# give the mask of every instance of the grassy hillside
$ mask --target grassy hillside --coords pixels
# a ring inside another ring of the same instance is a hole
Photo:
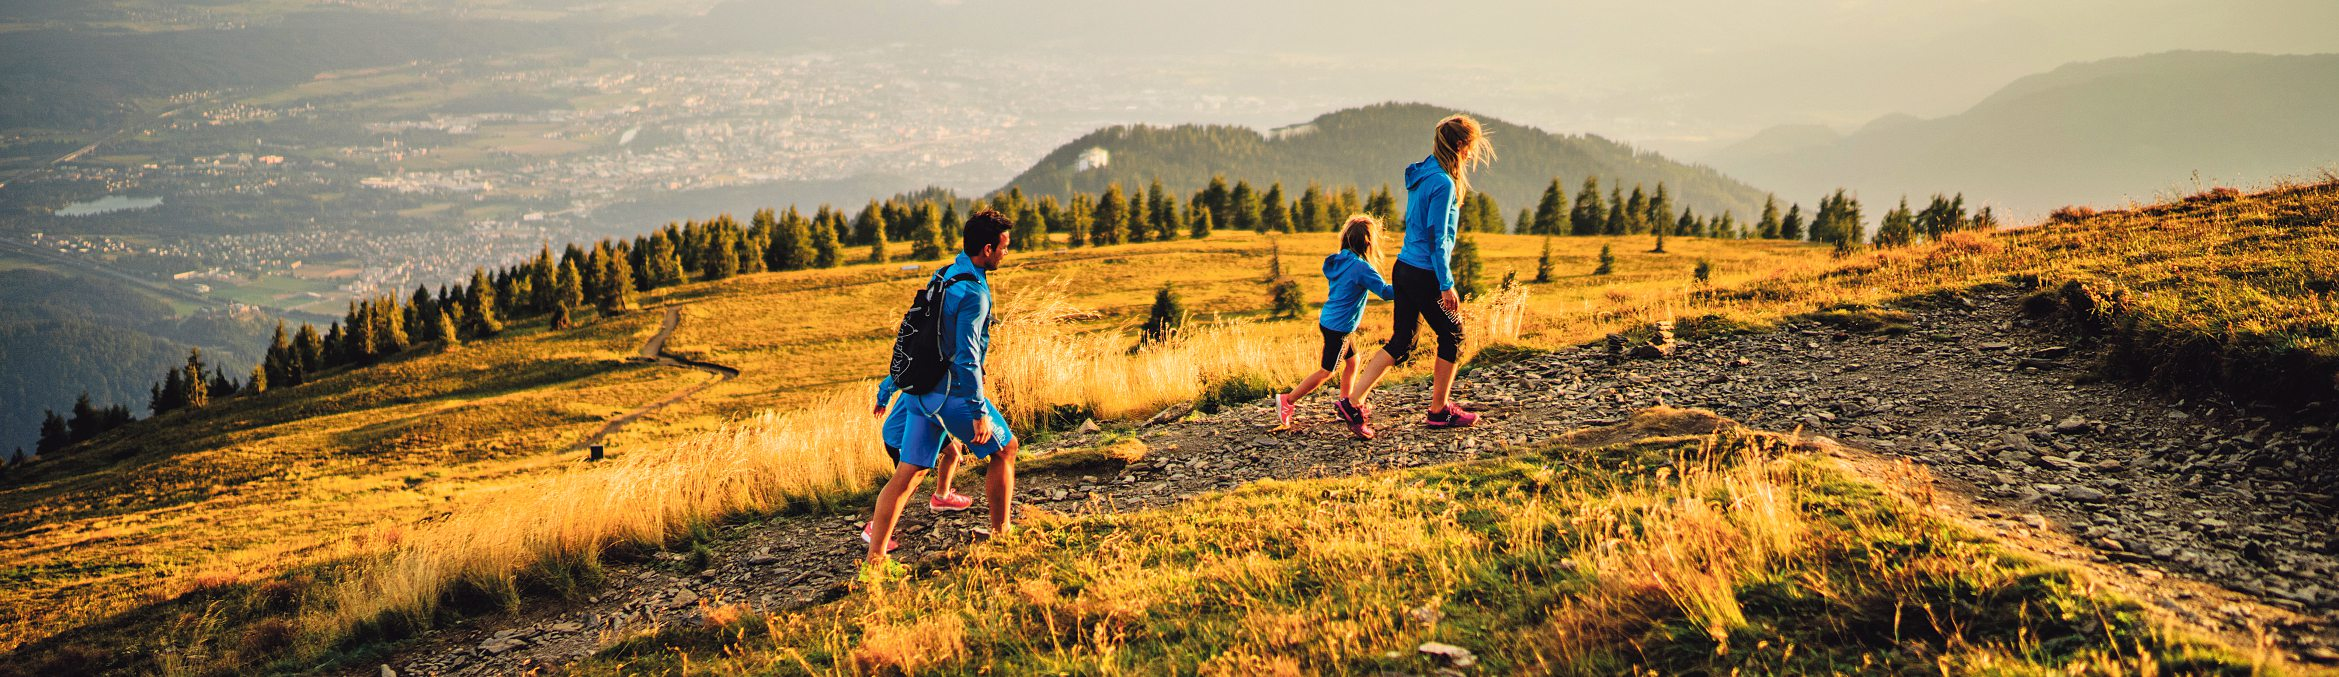
[[[1329,113],[1270,135],[1248,128],[1224,126],[1124,126],[1101,129],[1056,149],[1008,184],[1034,194],[1101,193],[1106,185],[1143,186],[1158,177],[1170,190],[1187,193],[1204,187],[1214,174],[1247,179],[1263,191],[1273,181],[1282,181],[1291,197],[1312,180],[1331,186],[1354,185],[1366,191],[1385,184],[1402,195],[1403,167],[1429,155],[1431,131],[1438,120],[1457,111],[1423,104],[1383,104]],[[1520,208],[1532,208],[1554,176],[1560,178],[1571,200],[1585,178],[1597,175],[1604,187],[1666,184],[1677,209],[1684,205],[1709,216],[1730,210],[1746,221],[1759,213],[1764,196],[1759,190],[1706,167],[1686,165],[1597,136],[1561,135],[1480,116],[1497,148],[1498,160],[1473,177],[1473,188],[1493,196],[1507,219]],[[1103,148],[1111,154],[1108,166],[1082,171],[1076,161],[1091,148]]]
[[[2118,206],[2199,190],[2201,181],[2231,185],[2313,174],[2339,157],[2339,128],[2318,112],[2339,106],[2339,55],[2270,55],[2198,52],[2176,52],[2069,65],[2015,81],[1961,113],[1936,119],[1886,118],[1839,138],[1806,130],[1776,130],[1716,155],[1711,162],[1736,176],[1805,200],[1848,181],[1872,204],[1882,204],[1900,194],[1963,191],[1968,197],[2012,209],[2015,214],[2039,215],[2067,203]]]
[[[618,463],[580,468],[551,453],[611,416],[704,376],[617,362],[653,330],[649,312],[556,333],[532,327],[446,355],[419,355],[261,398],[131,427],[97,442],[116,463],[9,476],[0,497],[11,514],[3,557],[13,637],[35,642],[26,659],[104,647],[133,671],[170,659],[235,671],[291,655],[314,658],[347,638],[395,638],[466,614],[515,607],[530,595],[586,594],[609,554],[639,553],[686,541],[722,520],[824,509],[867,490],[881,462],[866,398],[890,324],[919,274],[892,266],[859,266],[684,285],[646,300],[689,304],[673,348],[743,368],[746,375],[650,417],[617,441]],[[2154,207],[1834,259],[1816,245],[1679,238],[1652,255],[1645,237],[1555,239],[1555,281],[1480,299],[1469,308],[1475,350],[1502,343],[1534,348],[1578,343],[1657,319],[1679,318],[1690,332],[1756,328],[1785,316],[2010,280],[2039,290],[2031,309],[2061,315],[2125,348],[2107,371],[2260,396],[2331,394],[2335,312],[2328,291],[2339,276],[2339,183],[2288,187],[2252,197],[2219,192]],[[1307,368],[1313,321],[1263,318],[1269,239],[1243,232],[1214,238],[1020,255],[996,276],[1002,317],[993,360],[999,397],[1023,425],[1095,414],[1128,421],[1177,402],[1249,400]],[[2063,592],[2019,562],[1944,572],[1880,569],[1856,586],[1962,581],[1998,586],[2014,599],[2108,611],[2111,636],[2140,639],[2114,602]],[[1985,636],[1957,660],[2054,663],[2191,660],[2178,643],[2109,655],[2090,638],[2033,652]],[[1150,292],[1172,280],[1197,315],[1194,329],[1167,345],[1131,351]],[[1917,542],[1989,552],[1950,532],[1878,530],[1805,516],[1800,523],[1852,542]],[[1513,269],[1531,278],[1540,239],[1481,235],[1490,278]],[[1542,640],[1500,635],[1505,616],[1465,621],[1509,666],[1535,666]],[[1313,270],[1329,235],[1294,235],[1277,239],[1285,268],[1320,298]],[[1648,499],[1657,488],[1587,484],[1557,494],[1581,502]],[[1759,608],[1723,628],[1735,646],[1806,636],[1768,633]],[[829,647],[860,641],[861,629],[787,633]],[[1827,555],[1731,570],[1755,580],[1771,567],[1827,566]],[[1616,275],[1590,275],[1603,243],[1619,256]],[[1824,498],[1836,479],[1791,485],[1791,496]],[[1148,665],[1184,665],[1193,647],[1143,656]],[[1488,532],[1438,531],[1423,538],[1466,544]],[[1395,492],[1390,504],[1359,507],[1413,520]],[[1172,514],[1119,524],[1143,530],[1185,519]],[[1695,650],[1697,633],[1669,632],[1658,639]],[[1691,277],[1700,259],[1714,263],[1710,285]],[[1063,542],[1071,551],[1113,554],[1098,543]],[[1858,655],[1802,644],[1828,661]],[[1036,645],[1001,659],[1042,660]],[[1706,665],[1681,656],[1667,671]],[[1363,335],[1386,331],[1377,311]],[[1412,635],[1358,635],[1383,643]],[[2070,630],[2033,625],[2038,637]],[[1056,556],[1015,549],[1001,556]]]
[[[717,611],[717,625],[638,637],[583,665],[581,674],[856,674],[999,672],[1009,674],[1274,674],[1419,673],[1450,665],[1498,674],[1962,673],[2139,672],[2248,675],[2254,666],[2237,654],[2163,633],[2138,605],[2096,592],[2078,576],[1980,537],[1934,506],[1922,486],[1866,477],[1799,438],[1750,431],[1700,412],[1652,409],[1617,427],[1578,432],[1558,444],[1497,459],[1340,479],[1262,482],[1158,510],[1077,517],[1044,516],[1009,540],[979,546],[910,580],[878,580],[841,602],[768,616]],[[1421,655],[1425,641],[1470,650],[1471,665]]]

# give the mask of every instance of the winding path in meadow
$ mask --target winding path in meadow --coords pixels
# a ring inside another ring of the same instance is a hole
[[[671,367],[695,370],[715,375],[715,379],[677,390],[647,405],[610,420],[605,425],[572,448],[577,451],[602,443],[607,436],[619,431],[628,424],[652,412],[687,398],[715,385],[735,379],[742,373],[740,369],[725,365],[688,359],[665,352],[665,345],[681,322],[681,305],[667,305],[660,330],[645,343],[638,354],[628,360],[650,362]]]
[[[1322,397],[1304,403],[1293,430],[1276,431],[1264,400],[1139,428],[1134,434],[1145,450],[1135,462],[1045,463],[1050,454],[1106,443],[1101,433],[1069,433],[1031,449],[1033,467],[1019,473],[1019,501],[1033,509],[1070,514],[1168,507],[1191,496],[1261,480],[1351,475],[1496,456],[1558,439],[1569,431],[1611,424],[1646,406],[1702,407],[1759,429],[1801,430],[1852,464],[1932,482],[1939,507],[1975,531],[2076,568],[2181,622],[2245,644],[2262,631],[2272,650],[2309,665],[2339,666],[2339,537],[2327,530],[2339,499],[2284,465],[2307,448],[2339,442],[2339,433],[2315,427],[2285,427],[2215,397],[2180,398],[2131,384],[2095,380],[2085,368],[2102,350],[2022,315],[2014,292],[1977,290],[1911,308],[1906,334],[1868,335],[1792,320],[1773,331],[1685,341],[1670,359],[1618,359],[1595,345],[1477,366],[1457,384],[1456,395],[1489,415],[1478,429],[1431,431],[1408,421],[1428,400],[1424,382],[1391,383],[1373,398],[1387,420],[1379,440],[1358,443],[1326,411]],[[856,537],[865,505],[721,529],[705,567],[673,552],[608,566],[607,584],[582,600],[535,600],[519,613],[476,618],[425,635],[392,652],[385,665],[398,674],[493,675],[560,668],[624,637],[657,627],[702,623],[707,608],[739,603],[756,612],[779,612],[842,597],[864,546]],[[983,512],[904,512],[899,558],[937,563],[976,543]]]

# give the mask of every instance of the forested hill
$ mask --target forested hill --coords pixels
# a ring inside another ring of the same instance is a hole
[[[1110,183],[1142,187],[1158,177],[1172,190],[1184,193],[1204,187],[1214,173],[1260,185],[1277,180],[1293,191],[1309,183],[1402,189],[1402,168],[1428,155],[1432,127],[1455,110],[1422,104],[1381,104],[1329,113],[1310,122],[1265,133],[1238,126],[1120,126],[1100,129],[1055,150],[1008,184],[1027,193],[1062,196],[1075,192],[1099,193]],[[1625,193],[1638,183],[1652,190],[1662,181],[1676,201],[1708,215],[1732,210],[1741,220],[1759,212],[1765,193],[1707,167],[1687,165],[1593,135],[1558,135],[1480,115],[1497,149],[1498,160],[1475,175],[1472,186],[1507,208],[1532,207],[1555,176],[1572,195],[1587,176],[1597,176],[1605,189],[1621,181]],[[1107,151],[1107,165],[1083,170],[1080,159],[1094,147]]]

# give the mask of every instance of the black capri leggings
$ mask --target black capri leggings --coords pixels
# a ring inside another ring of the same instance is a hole
[[[1398,364],[1406,363],[1410,358],[1420,323],[1426,322],[1437,337],[1437,355],[1440,360],[1456,363],[1465,336],[1459,318],[1439,305],[1441,291],[1432,272],[1400,262],[1394,265],[1392,284],[1395,288],[1393,333],[1383,348]]]

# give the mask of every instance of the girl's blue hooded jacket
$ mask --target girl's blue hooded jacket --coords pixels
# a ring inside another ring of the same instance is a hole
[[[1367,302],[1365,295],[1368,291],[1384,300],[1392,299],[1394,292],[1392,287],[1371,264],[1353,252],[1345,248],[1324,259],[1323,272],[1329,284],[1329,293],[1320,313],[1320,323],[1325,329],[1341,332],[1353,332],[1359,324]]]
[[[1397,262],[1433,273],[1441,291],[1454,288],[1450,260],[1456,236],[1460,197],[1455,195],[1453,180],[1433,156],[1406,167],[1405,178],[1408,192],[1405,219],[1405,234]]]

